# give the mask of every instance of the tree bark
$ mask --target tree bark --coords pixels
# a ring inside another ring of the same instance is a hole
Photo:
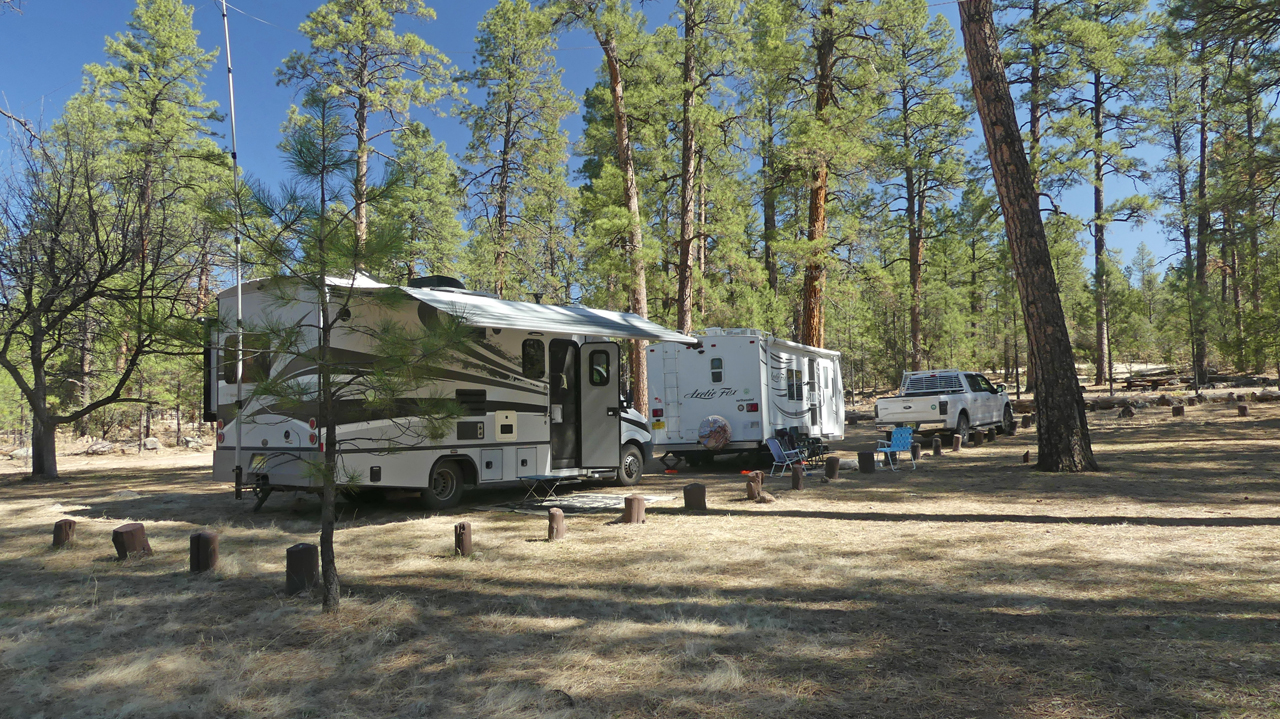
[[[1207,383],[1207,329],[1200,314],[1201,305],[1208,296],[1207,273],[1207,258],[1209,235],[1209,220],[1207,203],[1208,143],[1208,101],[1207,94],[1209,74],[1207,68],[1202,68],[1199,80],[1199,147],[1197,189],[1197,213],[1195,247],[1194,288],[1192,315],[1201,320],[1195,323],[1195,340],[1193,344],[1193,367],[1196,390]]]
[[[1094,93],[1092,115],[1095,148],[1093,152],[1093,183],[1094,217],[1093,227],[1095,260],[1095,342],[1095,384],[1100,385],[1106,383],[1110,375],[1109,356],[1109,326],[1107,289],[1106,242],[1105,201],[1104,186],[1105,168],[1102,155],[1103,129],[1102,120],[1103,106],[1101,73],[1094,71],[1093,82]]]
[[[677,275],[677,330],[688,335],[692,331],[693,283],[692,251],[695,222],[696,142],[694,133],[692,112],[696,97],[695,89],[696,73],[695,60],[696,0],[685,3],[682,110],[681,129],[681,177],[680,194],[681,212]]]
[[[829,177],[828,160],[819,152],[811,177],[808,226],[809,256],[805,267],[800,328],[800,343],[816,347],[823,347],[825,326],[823,307],[826,273],[825,259],[826,211]],[[819,125],[827,126],[826,111],[834,102],[834,65],[835,33],[826,22],[814,29],[814,45],[816,53],[816,75],[815,114]],[[821,13],[827,20],[835,13],[829,1]]]
[[[993,17],[991,0],[968,0],[958,6],[968,64],[1004,219],[1030,343],[1029,350],[1036,363],[1038,434],[1038,469],[1049,471],[1096,471],[1083,404],[1076,377],[1071,344],[1039,208],[1039,203],[1008,84]]]
[[[629,239],[626,248],[631,267],[632,276],[628,285],[630,311],[644,318],[648,318],[646,276],[642,253],[642,224],[632,146],[629,135],[629,120],[625,105],[624,85],[622,80],[616,39],[611,31],[602,32],[597,29],[595,34],[604,54],[609,74],[614,113],[615,135],[620,166],[625,178],[625,197],[631,220]],[[647,414],[647,382],[644,340],[635,340],[631,342],[630,366],[634,408],[641,414]]]
[[[778,264],[776,256],[777,230],[777,218],[776,207],[779,190],[779,180],[775,175],[775,139],[776,131],[773,124],[772,107],[766,113],[766,124],[767,128],[762,159],[764,184],[762,199],[763,243],[763,259],[770,289],[776,297],[778,290]]]

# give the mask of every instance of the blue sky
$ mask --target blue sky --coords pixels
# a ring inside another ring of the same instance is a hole
[[[130,0],[23,0],[23,14],[0,14],[0,105],[11,112],[46,124],[56,118],[64,102],[79,89],[84,64],[103,61],[104,37],[123,31],[135,4]],[[238,0],[229,12],[236,91],[239,161],[249,174],[272,183],[280,179],[283,171],[276,146],[279,127],[293,98],[291,89],[276,86],[273,72],[289,52],[307,46],[296,28],[320,0]],[[491,3],[485,1],[433,3],[438,18],[433,22],[406,21],[402,29],[417,33],[462,69],[471,68],[476,26]],[[601,54],[592,37],[579,30],[562,37],[557,57],[564,70],[564,85],[579,95],[593,82]],[[1126,264],[1140,240],[1146,242],[1158,259],[1172,252],[1156,222],[1142,226],[1114,225],[1108,230],[1109,245],[1122,251]],[[194,19],[203,48],[223,47],[220,0],[196,0]],[[416,113],[455,156],[463,152],[470,135],[456,118],[438,116],[424,109]],[[209,75],[205,93],[225,110],[228,101],[223,57]],[[1090,189],[1078,187],[1062,199],[1063,208],[1080,217],[1091,213]],[[653,26],[668,21],[671,3],[664,0],[643,6]],[[948,18],[959,34],[954,3],[934,8]],[[1108,200],[1136,191],[1115,182],[1108,193]],[[576,115],[568,121],[570,132],[576,137],[582,120]],[[975,122],[974,143],[982,141]],[[229,135],[225,126],[215,130]]]

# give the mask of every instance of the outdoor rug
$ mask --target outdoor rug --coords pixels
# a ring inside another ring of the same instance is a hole
[[[607,512],[621,512],[624,508],[626,495],[583,493],[543,501],[531,498],[527,500],[494,505],[478,506],[474,508],[482,511],[515,512],[536,515],[543,515],[551,508],[560,508],[566,515],[575,514],[585,514]],[[646,506],[673,500],[674,496],[651,496],[645,495]]]

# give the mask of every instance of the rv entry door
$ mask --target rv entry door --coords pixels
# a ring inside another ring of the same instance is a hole
[[[621,404],[618,360],[620,347],[615,342],[594,342],[581,345],[581,370],[579,374],[580,406],[581,468],[615,468],[619,465],[621,437]]]

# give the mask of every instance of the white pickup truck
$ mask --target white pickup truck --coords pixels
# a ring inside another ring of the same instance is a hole
[[[904,372],[898,396],[877,400],[875,410],[876,428],[887,432],[897,427],[910,426],[921,432],[940,432],[967,438],[971,430],[994,428],[1004,434],[1013,433],[1014,415],[1003,385],[993,385],[983,374],[951,370]]]

